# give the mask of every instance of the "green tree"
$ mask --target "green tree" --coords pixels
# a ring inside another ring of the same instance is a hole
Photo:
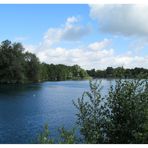
[[[46,125],[43,133],[39,136],[38,143],[63,143],[67,144],[81,143],[99,144],[103,143],[128,144],[128,143],[133,144],[138,143],[143,144],[148,142],[148,80],[134,79],[136,80],[116,80],[115,85],[111,85],[108,93],[106,96],[102,96],[101,93],[102,89],[101,82],[95,81],[90,81],[90,91],[84,92],[81,98],[78,98],[78,102],[74,102],[74,104],[78,110],[77,117],[77,124],[80,131],[81,136],[79,138],[73,130],[68,131],[61,127],[60,133],[60,137],[58,141],[55,141],[50,137],[48,128]]]
[[[39,59],[35,56],[37,55],[27,52],[26,52],[24,56],[25,61],[26,65],[25,63],[26,75],[27,77],[29,82],[36,82],[41,81],[40,78],[40,64]]]
[[[85,144],[86,143],[106,143],[105,135],[106,133],[105,134],[106,118],[105,113],[107,113],[106,106],[105,98],[101,96],[101,88],[102,90],[101,82],[98,83],[97,81],[94,82],[90,81],[90,91],[85,91],[80,99],[79,97],[77,103],[74,102],[74,104],[78,110],[77,117],[77,125],[79,126],[81,134],[83,135]]]
[[[116,81],[116,83],[115,87],[111,86],[107,99],[108,101],[108,107],[109,107],[111,112],[110,112],[109,116],[110,122],[108,132],[107,134],[109,138],[109,142],[112,143],[147,143],[148,141],[145,141],[146,137],[148,137],[148,133],[145,128],[146,125],[148,125],[148,119],[147,121],[148,116],[147,112],[148,106],[148,81],[146,80],[141,80],[135,79],[137,80],[120,80]]]
[[[144,143],[148,143],[148,80],[143,80],[138,79],[134,80],[117,80],[115,85],[111,85],[109,92],[105,97],[105,98],[101,96],[101,88],[100,84],[90,82],[90,92],[84,92],[81,99],[79,98],[77,103],[74,103],[78,111],[77,115],[78,121],[77,123],[80,129],[80,131],[84,138],[84,142],[89,143]]]
[[[113,73],[114,69],[111,67],[107,67],[106,71],[107,77],[113,77]]]
[[[79,65],[75,65],[71,67],[73,75],[73,78],[76,79],[84,79],[82,78],[88,77],[88,75],[86,71],[82,69]]]
[[[49,65],[45,63],[41,63],[40,66],[40,80],[44,81],[48,81],[49,79],[49,73],[48,69]]]
[[[19,43],[12,43],[8,40],[4,41],[3,41],[0,46],[0,82],[3,83],[20,83],[25,81],[24,69],[23,64],[24,66],[23,50],[24,50],[23,46]]]

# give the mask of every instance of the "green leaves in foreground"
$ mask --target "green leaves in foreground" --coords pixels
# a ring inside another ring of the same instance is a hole
[[[100,143],[113,143],[118,144],[126,143],[124,144],[133,143],[148,143],[148,80],[143,80],[138,79],[134,80],[119,80],[115,81],[115,85],[111,85],[106,96],[102,96],[102,87],[101,82],[95,81],[90,81],[90,91],[84,92],[81,98],[79,98],[77,102],[73,102],[78,111],[76,115],[77,117],[77,125],[80,130],[81,137],[82,138],[81,143],[99,144]],[[60,137],[58,141],[55,141],[49,137],[49,131],[46,125],[43,133],[39,136],[38,143],[65,143],[69,144],[76,143],[80,142],[80,137],[76,136],[74,130],[66,131],[63,127],[60,131]]]
[[[102,86],[101,88],[101,83],[99,83],[96,81],[94,82],[90,81],[90,91],[84,92],[81,98],[78,99],[77,103],[74,102],[74,104],[78,110],[77,117],[77,123],[80,128],[80,131],[84,138],[85,143],[105,143],[105,129],[104,127],[106,123],[104,122],[106,121],[105,112],[107,112],[106,107],[105,98],[102,97],[100,91],[101,93]]]
[[[84,92],[81,98],[78,99],[77,103],[74,103],[78,110],[77,117],[77,125],[79,126],[81,134],[83,135],[85,143],[148,143],[148,80],[143,80],[138,79],[136,80],[116,80],[115,85],[111,85],[107,95],[104,98],[101,94],[101,83],[96,82],[90,82],[90,91]]]
[[[37,143],[42,144],[53,144],[54,142],[54,141],[50,136],[50,132],[48,128],[48,124],[45,124],[43,131],[40,133],[37,139]]]
[[[115,87],[111,86],[107,99],[108,105],[108,109],[109,107],[111,111],[109,117],[110,122],[109,125],[109,129],[107,129],[107,134],[110,143],[148,143],[147,139],[148,137],[148,132],[146,128],[146,125],[148,125],[148,111],[147,113],[148,105],[148,90],[147,92],[148,86],[148,81],[146,80],[117,80],[116,83]]]
[[[59,139],[57,140],[53,139],[50,135],[50,132],[48,128],[48,127],[47,123],[44,127],[43,132],[40,133],[37,139],[37,143],[42,144],[57,144],[55,143],[64,144],[73,144],[77,142],[77,140],[75,136],[75,129],[69,130],[69,131],[67,130],[63,127],[59,129]]]

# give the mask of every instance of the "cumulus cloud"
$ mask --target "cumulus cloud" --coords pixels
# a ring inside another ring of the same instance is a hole
[[[50,43],[50,44],[55,42],[62,41],[78,41],[82,38],[89,34],[91,30],[92,29],[88,26],[85,26],[77,24],[79,22],[79,18],[73,16],[68,18],[67,19],[63,27],[55,28],[49,28],[44,37],[44,39],[47,43],[48,40]]]
[[[37,53],[37,49],[38,47],[34,45],[24,45],[25,51],[27,51],[33,53]]]
[[[58,64],[62,64],[71,65],[77,64],[86,69],[93,69],[91,68],[100,69],[105,69],[109,66],[115,67],[119,66],[123,66],[127,68],[141,67],[148,68],[148,55],[141,56],[131,51],[126,53],[119,54],[116,53],[116,49],[111,48],[112,43],[112,39],[104,39],[90,43],[80,48],[76,46],[72,48],[66,48],[58,46],[59,41],[78,41],[89,33],[89,30],[87,26],[83,26],[78,24],[79,20],[77,17],[69,17],[63,26],[56,28],[50,28],[45,34],[42,41],[38,45],[34,46],[30,45],[25,46],[26,50],[35,53],[39,57],[42,62]],[[130,23],[124,20],[129,20],[129,17],[126,18],[126,13],[134,10],[128,10],[132,8],[126,8],[121,5],[116,7],[115,5],[108,6],[92,5],[91,8],[91,15],[100,22],[102,21],[104,23],[99,23],[102,30],[105,31],[109,31],[116,34],[131,35],[142,35],[147,34],[141,31],[143,29],[137,29],[140,27],[135,25],[134,31],[131,29],[130,31]],[[122,22],[119,20],[125,18],[123,21],[127,25],[119,24]],[[118,7],[121,7],[122,13],[117,14],[119,9]],[[131,17],[136,24],[137,20]],[[124,9],[125,13],[123,16],[123,7]],[[138,45],[141,47],[141,41]],[[109,22],[110,26],[105,23]],[[115,13],[113,10],[114,6],[115,8]],[[132,7],[136,7],[134,4]],[[104,16],[106,17],[104,22]],[[139,22],[141,23],[142,18]],[[109,17],[109,12],[111,17]],[[107,8],[110,7],[110,9]],[[132,24],[131,25],[133,28]],[[142,28],[145,29],[147,28]]]
[[[116,5],[110,4],[112,5],[90,5],[90,17],[98,21],[99,27],[99,29],[103,32],[109,33],[117,35],[132,36],[147,36],[148,34],[148,5],[123,4],[119,5],[115,4]]]
[[[108,62],[108,64],[114,67],[121,66],[125,67],[126,68],[130,68],[141,67],[148,68],[148,56],[143,57],[141,56],[124,55],[123,55],[119,55],[111,57],[110,62],[114,63],[113,64],[109,64]]]
[[[110,44],[111,44],[111,40],[107,39],[103,39],[105,40],[95,42],[88,45],[82,48],[68,48],[56,47],[56,48],[41,46],[31,51],[35,51],[37,55],[43,63],[44,62],[48,63],[61,64],[72,65],[77,64],[81,66],[85,69],[90,69],[94,68],[99,69],[104,69],[109,66],[115,67],[119,66],[123,66],[126,68],[143,67],[148,68],[148,56],[143,57],[141,56],[134,55],[127,53],[126,53],[122,55],[118,55],[115,53],[115,49],[109,48]],[[37,49],[40,48],[40,50]]]
[[[88,47],[93,50],[97,50],[102,49],[110,45],[111,44],[111,40],[105,39],[103,41],[99,42],[95,42],[90,44]]]
[[[44,42],[40,45],[37,47],[29,45],[30,46],[25,46],[27,51],[30,51],[37,54],[37,55],[40,59],[43,62],[59,64],[64,64],[71,65],[78,64],[82,66],[84,68],[90,68],[96,66],[96,65],[102,58],[106,58],[112,56],[114,52],[114,50],[112,49],[107,49],[108,46],[111,41],[107,39],[104,39],[104,40],[92,43],[82,48],[73,48],[69,49],[60,47],[53,48],[52,46],[46,46],[46,43],[44,46]]]

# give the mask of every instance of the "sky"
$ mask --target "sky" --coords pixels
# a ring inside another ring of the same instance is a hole
[[[13,42],[21,42],[25,48],[25,50],[36,54],[40,61],[48,63],[72,65],[77,64],[86,69],[105,69],[110,66],[115,67],[122,66],[126,68],[130,68],[139,67],[148,68],[148,5],[124,4],[97,4],[93,5],[81,4],[57,4],[23,5],[4,5],[0,4],[0,42],[7,39]]]

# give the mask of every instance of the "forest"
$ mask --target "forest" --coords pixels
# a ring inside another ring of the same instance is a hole
[[[94,69],[90,70],[86,70],[82,69],[79,65],[68,66],[61,64],[56,65],[54,64],[49,64],[40,62],[38,57],[35,54],[28,52],[27,53],[21,43],[12,42],[8,40],[6,40],[1,42],[0,47],[0,83],[30,83],[34,82],[51,81],[73,80],[78,80],[91,78],[135,78],[139,76],[139,75],[143,78],[148,78],[148,69],[141,68],[127,69],[122,68],[124,67],[111,68],[113,67],[108,67],[104,70],[96,70]]]
[[[136,67],[132,69],[126,69],[122,67],[112,68],[114,67],[107,67],[106,70],[94,70],[96,69],[87,70],[88,75],[94,78],[122,78],[129,79],[138,78],[140,75],[140,79],[141,78],[147,79],[148,77],[148,69],[140,68]]]
[[[12,42],[8,40],[4,40],[0,45],[0,83],[28,83],[32,82],[51,81],[70,80],[74,80],[85,79],[89,77],[86,71],[81,68],[80,66],[76,65],[72,66],[68,66],[61,64],[56,65],[52,64],[41,63],[38,58],[35,54],[29,52],[25,52],[25,50],[21,43],[10,43]]]

